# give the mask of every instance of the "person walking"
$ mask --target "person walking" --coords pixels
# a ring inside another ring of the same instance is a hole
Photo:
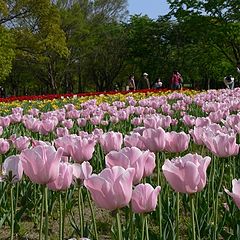
[[[182,82],[183,82],[181,74],[176,70],[174,70],[172,75],[171,82],[171,88],[175,90],[178,90],[182,88]]]
[[[139,81],[138,85],[138,89],[150,89],[150,83],[148,78],[148,74],[147,73],[143,73],[143,78]]]
[[[128,81],[129,92],[130,91],[135,91],[136,89],[135,80],[134,75],[130,75]]]

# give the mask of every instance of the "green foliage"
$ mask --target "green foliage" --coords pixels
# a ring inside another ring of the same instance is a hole
[[[3,81],[9,74],[11,70],[12,66],[12,61],[15,55],[14,52],[14,43],[12,33],[8,30],[0,25],[0,81]]]
[[[144,71],[148,73],[152,84],[158,76],[162,79],[164,87],[168,87],[173,69],[178,69],[182,74],[185,82],[199,88],[220,87],[225,75],[230,74],[237,76],[236,63],[240,61],[240,24],[239,1],[233,0],[228,1],[222,0],[207,1],[203,0],[168,0],[170,11],[166,16],[162,16],[157,20],[151,19],[147,16],[135,15],[128,19],[127,4],[126,0],[32,0],[20,0],[16,1],[0,0],[0,80],[8,79],[3,84],[11,94],[31,94],[77,92],[89,90],[113,90],[116,82],[121,90],[127,83],[128,74],[134,73],[137,81]]]

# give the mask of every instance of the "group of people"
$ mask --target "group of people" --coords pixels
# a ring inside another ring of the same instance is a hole
[[[150,89],[150,82],[148,76],[148,74],[147,73],[143,73],[143,78],[137,83],[139,84],[136,84],[134,75],[130,75],[129,77],[128,86],[130,91],[133,91],[137,89]]]
[[[139,80],[137,84],[136,84],[134,75],[130,75],[129,77],[128,84],[128,90],[133,91],[137,89],[151,89],[149,88],[157,89],[161,89],[163,86],[163,84],[160,78],[158,77],[153,85],[151,86],[147,73],[143,73],[143,75],[142,79]],[[176,70],[174,70],[171,79],[171,88],[174,89],[182,89],[183,79],[180,73]]]
[[[224,83],[228,89],[234,89],[234,84],[235,80],[233,76],[231,75],[227,75],[229,76],[224,77]],[[238,63],[237,66],[237,71],[240,75],[240,63]]]
[[[130,75],[129,77],[128,84],[128,90],[133,91],[139,89],[148,89],[152,88],[155,89],[159,89],[163,88],[163,84],[160,78],[158,77],[153,85],[151,85],[147,73],[143,73],[143,75],[142,79],[139,80],[137,84],[136,84],[135,80],[134,75]],[[171,85],[171,89],[175,90],[179,90],[182,89],[183,85],[183,79],[180,73],[176,70],[174,70],[172,75],[170,85]],[[228,89],[234,89],[234,84],[235,80],[233,76],[231,75],[227,75],[229,76],[224,77],[224,83]],[[240,61],[237,65],[237,71],[240,75]]]

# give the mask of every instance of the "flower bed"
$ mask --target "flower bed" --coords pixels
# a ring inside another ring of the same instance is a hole
[[[65,239],[86,237],[92,239],[239,239],[239,224],[235,220],[239,214],[239,160],[240,88],[232,90],[213,90],[205,92],[185,91],[180,92],[162,91],[151,91],[112,93],[102,93],[77,96],[73,95],[57,95],[22,97],[17,99],[9,98],[0,104],[2,110],[0,120],[0,148],[2,167],[0,187],[0,221],[1,239],[20,239],[24,238],[35,239]]]

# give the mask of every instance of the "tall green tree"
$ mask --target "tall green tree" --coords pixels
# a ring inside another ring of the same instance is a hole
[[[59,0],[55,3],[61,14],[61,26],[65,33],[70,54],[64,64],[68,67],[64,74],[63,82],[68,82],[68,85],[78,85],[77,91],[83,91],[89,88],[100,90],[108,90],[112,87],[114,79],[115,79],[122,67],[123,61],[123,57],[127,51],[123,47],[126,38],[124,34],[124,30],[119,21],[126,16],[126,5],[127,1],[123,0],[119,0],[115,1],[111,0],[98,0],[94,1],[80,0],[71,1]]]
[[[14,42],[13,37],[11,31],[0,25],[0,82],[3,82],[9,74],[11,72],[12,66],[12,61],[15,55],[14,48]]]
[[[198,21],[195,21],[195,28],[200,36],[205,36],[208,40],[208,44],[210,44],[218,50],[226,58],[233,64],[240,61],[240,16],[239,9],[240,5],[239,1],[231,0],[198,1],[196,0],[189,1],[185,0],[168,0],[169,5],[170,3],[171,14],[177,18],[179,22],[186,21],[192,21],[193,18]]]
[[[1,1],[1,8],[0,21],[1,25],[8,29],[11,29],[12,35],[16,44],[15,51],[15,59],[14,66],[18,66],[17,62],[19,61],[31,68],[34,68],[33,76],[33,80],[38,81],[34,84],[39,86],[39,82],[44,82],[52,92],[57,92],[57,77],[54,59],[64,57],[66,57],[68,53],[64,33],[60,27],[60,19],[59,12],[50,0],[42,0],[38,1],[28,0],[20,0],[18,1]],[[16,83],[15,90],[20,84],[16,78],[18,76],[18,69],[14,67],[13,70],[13,74],[9,78],[12,82],[12,77],[14,74]],[[41,79],[37,76],[41,75]],[[37,64],[38,68],[35,68]]]

